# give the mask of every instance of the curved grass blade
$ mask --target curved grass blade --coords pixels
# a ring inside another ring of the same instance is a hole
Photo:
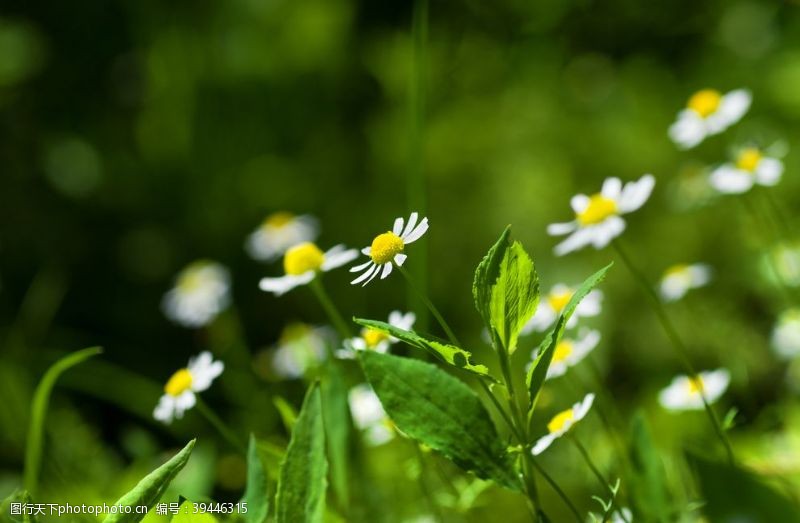
[[[136,507],[145,506],[150,509],[159,501],[171,482],[188,461],[197,439],[192,439],[185,447],[168,461],[143,478],[135,487],[116,501],[115,505],[132,506],[133,510],[129,513],[122,511],[110,514],[104,519],[104,523],[135,523],[143,519],[146,514],[137,512]]]
[[[37,487],[43,447],[43,435],[45,419],[51,392],[57,380],[62,373],[85,360],[102,352],[101,347],[91,347],[70,354],[58,360],[47,370],[36,388],[31,408],[31,416],[26,447],[24,475],[24,484],[27,491],[33,493]]]
[[[268,479],[265,466],[259,454],[257,440],[255,436],[251,434],[249,440],[247,455],[247,480],[246,487],[242,501],[246,503],[248,508],[244,516],[244,520],[248,523],[263,523],[267,518],[270,501]]]

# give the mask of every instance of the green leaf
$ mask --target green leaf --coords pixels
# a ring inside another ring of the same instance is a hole
[[[330,464],[330,477],[332,486],[341,509],[349,508],[348,461],[348,445],[351,425],[348,398],[348,390],[338,364],[333,364],[326,367],[327,371],[321,385],[323,409],[323,418],[325,427],[328,457]]]
[[[276,499],[276,523],[322,522],[325,509],[325,497],[327,468],[324,425],[321,409],[321,396],[318,383],[314,383],[308,391],[293,431],[291,439],[281,468]]]
[[[747,521],[793,523],[800,522],[800,508],[786,497],[761,481],[756,475],[742,468],[712,461],[698,456],[689,456],[698,475],[701,490],[706,502],[702,510],[709,520],[715,522],[730,523]]]
[[[266,519],[268,514],[270,499],[267,472],[259,452],[257,438],[251,433],[249,440],[247,455],[247,479],[246,488],[243,496],[242,501],[246,503],[248,508],[243,517],[247,523],[263,523]]]
[[[495,378],[490,375],[488,369],[485,365],[477,365],[473,363],[471,352],[447,343],[426,338],[413,331],[407,331],[381,321],[353,318],[354,322],[365,327],[377,330],[392,336],[414,347],[428,351],[442,361],[458,368],[497,382]]]
[[[134,523],[139,521],[146,515],[137,513],[136,507],[145,506],[150,509],[158,502],[171,482],[188,461],[197,440],[193,439],[179,452],[168,461],[143,478],[133,489],[121,497],[115,504],[134,507],[131,513],[119,512],[107,515],[103,523]]]
[[[666,522],[671,521],[670,496],[666,486],[666,476],[660,454],[653,442],[651,434],[643,415],[640,411],[633,419],[630,457],[633,477],[628,486],[631,491],[631,498],[640,513],[646,521]]]
[[[210,513],[201,511],[195,508],[195,503],[189,500],[184,500],[179,507],[178,511],[171,519],[171,523],[216,523],[217,519]],[[248,505],[248,515],[251,507]]]
[[[580,302],[602,281],[613,264],[612,262],[589,277],[581,284],[563,310],[553,329],[547,334],[541,343],[536,357],[527,374],[526,381],[529,393],[530,404],[528,416],[531,417],[535,408],[540,390],[543,384],[556,347],[562,336],[567,323],[572,316]]]
[[[292,432],[297,417],[297,413],[291,404],[282,397],[277,395],[273,397],[273,404],[277,409],[285,428],[288,432]]]
[[[30,514],[23,510],[23,513],[18,515],[11,515],[11,503],[29,504],[33,503],[32,497],[28,491],[24,490],[17,490],[12,493],[0,503],[0,523],[37,523],[37,519],[34,514]]]
[[[500,345],[510,354],[516,350],[518,336],[520,331],[535,312],[539,301],[539,284],[533,261],[518,241],[511,243],[509,239],[510,228],[506,228],[500,238],[477,268],[473,285],[473,294],[476,306],[495,343]]]
[[[51,392],[60,375],[67,370],[85,360],[102,352],[101,347],[93,347],[77,351],[63,357],[57,361],[47,370],[36,388],[31,408],[31,416],[26,447],[24,474],[24,484],[27,492],[35,492],[38,485],[38,477],[42,458],[44,423]]]
[[[437,367],[421,361],[368,351],[362,351],[359,356],[366,376],[379,398],[388,415],[405,434],[440,452],[463,469],[473,472],[480,478],[491,479],[497,483],[511,489],[520,490],[521,486],[513,465],[513,457],[506,452],[506,447],[499,437],[488,413],[475,393],[467,386]]]

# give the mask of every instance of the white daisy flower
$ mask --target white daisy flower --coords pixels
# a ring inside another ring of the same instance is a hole
[[[597,250],[604,247],[623,232],[626,226],[625,220],[620,216],[638,210],[649,198],[655,183],[654,176],[647,174],[636,181],[624,184],[617,178],[609,178],[604,181],[601,192],[590,196],[579,194],[573,197],[570,203],[576,217],[572,222],[550,224],[547,229],[548,234],[555,236],[569,235],[570,236],[555,248],[555,254],[561,256],[592,244]]]
[[[196,401],[195,394],[209,388],[215,378],[219,376],[224,370],[224,364],[220,361],[214,361],[210,352],[205,351],[190,359],[187,367],[176,371],[167,382],[164,388],[165,393],[160,399],[153,413],[155,419],[169,425],[174,419],[181,419],[184,413],[195,405]]]
[[[675,411],[688,410],[700,410],[704,408],[702,394],[709,404],[714,403],[726,390],[730,381],[730,373],[725,369],[717,369],[719,370],[701,372],[695,377],[681,375],[674,378],[670,385],[659,393],[659,402],[666,409]]]
[[[363,273],[350,283],[355,284],[360,283],[364,286],[380,274],[381,279],[386,278],[392,271],[394,264],[402,266],[407,257],[403,252],[405,245],[412,243],[420,238],[428,229],[428,218],[424,218],[418,223],[418,212],[412,212],[405,226],[403,217],[399,217],[394,221],[393,229],[375,237],[371,245],[362,249],[362,253],[370,257],[369,261],[351,268],[349,272],[361,272]]]
[[[285,273],[284,277],[265,277],[260,280],[259,285],[261,290],[272,293],[277,296],[281,295],[296,287],[310,283],[320,272],[327,272],[346,264],[358,257],[358,251],[354,249],[348,249],[343,245],[337,245],[323,253],[314,243],[304,242],[288,249],[285,254],[283,262]]]
[[[551,363],[547,371],[546,379],[551,379],[564,375],[570,367],[577,365],[583,359],[598,345],[601,337],[599,332],[595,330],[588,330],[584,329],[577,338],[564,338],[558,342],[554,351]],[[538,351],[534,351],[533,358],[535,359]]]
[[[572,408],[563,411],[554,416],[547,425],[548,434],[539,439],[532,448],[532,453],[535,457],[540,454],[550,446],[554,440],[566,434],[572,427],[576,423],[585,417],[592,405],[595,395],[592,393],[588,393],[581,402],[574,404]]]
[[[774,351],[779,357],[785,360],[795,359],[800,354],[800,309],[796,308],[792,308],[783,312],[780,316],[773,330],[771,338],[771,344]]]
[[[687,107],[678,113],[677,119],[670,127],[668,133],[671,139],[682,149],[689,149],[699,144],[708,136],[719,134],[740,120],[750,107],[752,98],[749,90],[741,89],[731,91],[724,95],[714,89],[704,89],[693,94],[687,103]]]
[[[294,379],[302,377],[311,369],[320,365],[327,357],[326,345],[332,342],[333,335],[326,327],[316,327],[302,323],[291,323],[284,328],[275,348],[268,351],[269,357],[269,372],[260,372],[264,375],[273,374],[283,379]]]
[[[255,259],[261,261],[272,261],[280,257],[290,248],[300,243],[314,241],[318,235],[319,229],[317,219],[309,215],[302,215],[296,216],[288,212],[277,212],[268,216],[259,227],[248,236],[245,247],[248,253]]]
[[[175,286],[166,293],[162,301],[162,310],[169,319],[181,325],[188,327],[200,327],[208,324],[223,310],[230,304],[230,278],[228,270],[218,263],[206,260],[200,260],[189,265],[180,272],[176,279]]]
[[[764,186],[773,186],[779,183],[784,169],[783,163],[778,159],[766,156],[757,147],[748,147],[740,150],[737,154],[735,162],[726,163],[714,169],[710,175],[709,180],[712,187],[721,193],[736,194],[747,192],[756,184]]]
[[[359,336],[346,340],[344,344],[345,348],[337,350],[336,355],[340,358],[351,359],[355,357],[355,351],[372,350],[381,353],[385,353],[389,350],[390,346],[398,342],[398,339],[376,329],[365,327],[361,331]],[[411,330],[414,324],[416,317],[413,312],[403,313],[397,310],[390,313],[388,319],[388,323],[393,326],[406,331]]]
[[[352,388],[349,393],[349,404],[354,423],[357,428],[365,432],[365,436],[369,444],[376,446],[387,442],[394,437],[392,425],[378,397],[368,384],[361,384]]]
[[[612,513],[607,521],[611,523],[629,523],[633,521],[633,516],[632,511],[628,508],[622,507]],[[586,521],[589,523],[597,523],[602,521],[602,514],[591,513],[590,518]]]
[[[564,284],[557,284],[551,288],[545,298],[541,300],[535,313],[522,329],[522,334],[527,334],[533,331],[545,331],[555,322],[570,300],[577,289],[568,286]],[[573,328],[581,317],[591,317],[596,316],[601,312],[603,295],[602,291],[596,289],[589,292],[578,305],[567,323],[567,328]]]
[[[712,271],[709,265],[698,263],[693,264],[677,264],[670,267],[664,272],[660,282],[660,293],[663,300],[669,302],[676,301],[682,298],[689,290],[702,287],[708,284],[711,279]]]

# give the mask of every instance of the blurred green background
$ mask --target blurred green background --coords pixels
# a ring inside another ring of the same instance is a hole
[[[264,382],[253,375],[248,355],[274,345],[287,322],[325,323],[325,317],[306,288],[279,299],[257,290],[259,277],[281,273],[280,264],[262,265],[247,257],[243,241],[268,213],[280,210],[314,214],[321,222],[323,248],[341,242],[360,248],[410,210],[424,210],[432,227],[408,263],[427,278],[430,294],[453,326],[482,355],[479,327],[470,294],[473,269],[507,223],[535,258],[544,288],[561,281],[573,284],[614,258],[610,250],[554,258],[546,224],[570,219],[569,196],[597,191],[606,176],[630,180],[652,171],[658,180],[651,202],[628,219],[627,245],[653,281],[673,263],[703,261],[715,267],[715,282],[670,308],[702,368],[729,367],[734,382],[724,404],[739,406],[742,426],[734,436],[765,467],[790,460],[789,477],[800,473],[800,433],[786,430],[800,421],[783,365],[772,357],[768,345],[772,324],[785,305],[777,289],[762,277],[760,257],[771,239],[746,218],[733,198],[710,198],[704,188],[705,167],[726,160],[730,147],[750,140],[787,149],[786,173],[776,195],[785,208],[795,211],[799,188],[793,147],[800,133],[800,12],[793,2],[743,1],[437,1],[430,4],[428,39],[416,74],[411,2],[358,2],[347,0],[232,0],[225,2],[6,2],[0,16],[0,325],[0,495],[19,482],[31,391],[42,372],[60,353],[91,345],[105,346],[105,355],[65,375],[51,406],[45,484],[49,499],[115,498],[122,482],[149,468],[158,453],[196,434],[216,435],[194,415],[165,429],[150,417],[163,382],[192,355],[210,347],[229,367],[206,398],[237,429],[286,437],[270,395],[280,393],[299,406],[304,384]],[[593,323],[604,335],[598,354],[610,391],[624,413],[643,404],[665,451],[679,449],[692,430],[705,434],[701,414],[677,415],[661,412],[654,395],[681,369],[640,293],[619,264],[604,285],[604,312]],[[231,269],[234,306],[209,329],[190,330],[169,323],[159,305],[179,269],[197,258],[215,259]],[[751,88],[755,103],[743,122],[690,152],[679,152],[666,136],[667,128],[692,92],[702,88]],[[328,287],[344,314],[384,319],[389,310],[406,308],[407,291],[400,277],[352,288],[344,270],[326,276]],[[197,462],[208,469],[192,476],[194,492],[225,498],[237,495],[240,463],[211,442]],[[397,501],[397,520],[415,515],[416,486],[392,484],[397,468],[375,490]],[[582,492],[590,478],[572,464],[559,473],[569,491]],[[550,400],[559,407],[577,399],[555,386]],[[388,448],[374,462],[394,463],[405,450]],[[570,453],[555,450],[545,463]],[[424,87],[424,99],[416,98],[414,85]]]

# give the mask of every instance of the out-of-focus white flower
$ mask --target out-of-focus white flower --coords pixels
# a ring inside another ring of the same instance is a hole
[[[167,317],[178,324],[189,327],[200,327],[208,324],[223,310],[230,304],[230,277],[227,269],[218,263],[206,260],[199,260],[189,265],[180,272],[176,279],[175,286],[165,294],[162,303],[162,309]]]
[[[625,507],[616,510],[610,515],[610,519],[606,520],[611,523],[629,523],[633,522],[633,516],[631,510]],[[603,520],[601,514],[591,513],[589,518],[587,519],[587,523],[599,523]]]
[[[578,337],[572,338],[564,338],[557,343],[551,362],[546,375],[546,379],[551,379],[564,375],[570,367],[577,365],[582,360],[596,347],[599,342],[601,337],[599,331],[583,329]],[[534,351],[532,356],[535,360],[538,351]]]
[[[311,369],[316,367],[327,358],[326,345],[331,342],[332,334],[323,327],[315,327],[302,323],[291,323],[285,327],[275,348],[267,351],[270,356],[271,371],[280,378],[287,379],[294,379],[302,377]],[[266,375],[267,371],[260,373]]]
[[[356,427],[364,432],[367,442],[375,446],[388,442],[394,437],[394,431],[378,397],[368,384],[361,384],[352,388],[349,393],[349,406]]]
[[[731,91],[724,95],[717,90],[709,89],[704,89],[693,94],[687,103],[687,107],[679,112],[676,120],[670,127],[668,133],[671,139],[682,149],[689,149],[699,144],[708,136],[718,134],[737,122],[742,118],[749,108],[752,100],[750,92],[745,89]]]
[[[800,309],[796,308],[792,308],[785,311],[780,315],[772,333],[771,340],[771,344],[774,351],[780,358],[787,360],[793,359],[800,355]]]
[[[765,156],[757,147],[747,147],[739,151],[734,162],[726,163],[713,170],[709,178],[710,184],[719,192],[729,194],[737,194],[747,192],[756,184],[764,186],[773,186],[779,183],[784,169],[783,163],[778,159]]]
[[[559,256],[593,245],[597,250],[606,246],[624,231],[626,223],[622,215],[635,211],[647,201],[656,182],[652,175],[646,174],[636,181],[623,184],[619,178],[609,178],[604,181],[601,192],[590,196],[579,194],[573,197],[570,203],[576,217],[572,222],[550,224],[547,228],[548,234],[552,236],[570,235],[555,248],[555,254]]]
[[[363,254],[370,257],[369,261],[351,268],[349,272],[361,272],[362,274],[353,280],[352,284],[360,284],[364,286],[380,274],[380,278],[384,279],[392,272],[394,264],[402,266],[407,257],[403,252],[406,245],[418,240],[428,229],[428,220],[425,216],[418,224],[418,212],[412,212],[404,228],[404,219],[400,217],[396,218],[392,230],[381,234],[374,238],[371,245],[362,249]]]
[[[380,353],[385,353],[391,348],[389,347],[400,340],[374,328],[364,327],[361,331],[359,336],[345,340],[345,348],[337,350],[336,356],[340,358],[351,359],[355,357],[355,351],[369,350],[373,350]],[[388,323],[393,326],[406,331],[411,330],[416,318],[415,314],[412,312],[403,313],[399,311],[393,311],[389,314]]]
[[[670,385],[659,393],[659,402],[666,409],[675,411],[688,410],[700,410],[704,408],[702,394],[710,405],[714,403],[727,389],[730,382],[730,373],[725,369],[718,369],[713,371],[700,372],[696,377],[681,375],[674,378]]]
[[[169,424],[176,418],[182,418],[185,411],[193,407],[197,403],[195,394],[209,388],[215,378],[219,376],[224,370],[224,364],[220,361],[214,361],[211,353],[206,351],[189,360],[187,367],[176,371],[170,378],[164,388],[165,393],[160,399],[152,414],[156,420]]]
[[[572,427],[576,423],[585,417],[591,407],[595,397],[593,393],[588,393],[582,401],[575,404],[571,408],[559,413],[551,419],[547,426],[548,434],[539,439],[532,448],[532,453],[535,457],[540,454],[550,446],[554,440],[566,434]]]
[[[557,319],[572,297],[576,289],[560,283],[552,287],[544,299],[540,301],[539,305],[535,313],[522,329],[522,334],[527,334],[533,331],[543,331],[549,328]],[[578,305],[567,323],[567,328],[573,328],[581,317],[591,317],[596,316],[601,312],[603,295],[602,291],[596,289],[589,292]]]
[[[682,298],[689,290],[701,287],[707,285],[710,281],[712,272],[710,267],[705,264],[695,263],[697,264],[679,264],[669,267],[664,273],[660,282],[660,293],[663,300],[669,302],[676,301]]]
[[[343,245],[337,245],[323,253],[314,243],[306,242],[290,247],[284,255],[284,265],[285,275],[281,277],[265,277],[260,280],[259,285],[261,290],[272,293],[277,296],[281,295],[296,287],[310,283],[321,272],[327,272],[350,262],[358,256],[358,251],[354,249],[348,249]]]
[[[272,261],[280,257],[290,248],[301,243],[314,241],[318,234],[318,224],[317,219],[309,215],[301,215],[297,216],[288,212],[277,212],[268,216],[257,229],[248,236],[246,243],[246,249],[253,258],[260,261]]]

